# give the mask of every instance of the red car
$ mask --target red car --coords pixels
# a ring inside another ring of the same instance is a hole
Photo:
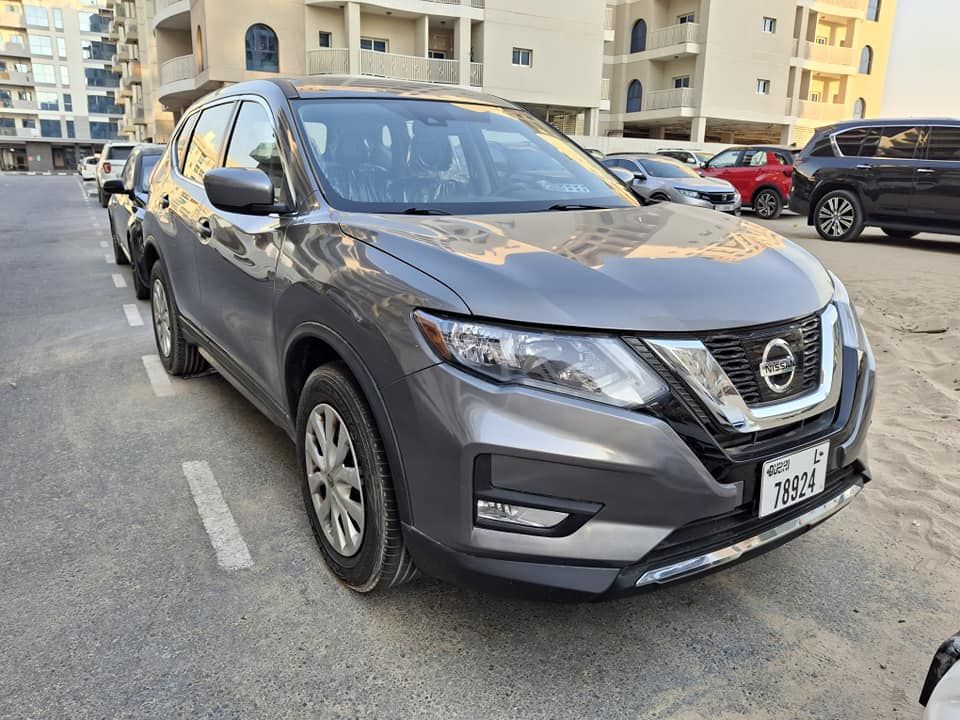
[[[744,207],[751,207],[758,216],[765,219],[778,218],[787,201],[791,187],[794,157],[800,148],[777,146],[744,146],[729,148],[719,153],[709,160],[702,169],[702,173],[707,176],[721,178],[730,182],[741,194]]]

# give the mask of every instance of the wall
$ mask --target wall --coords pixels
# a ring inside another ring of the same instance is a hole
[[[338,8],[315,6],[307,6],[305,17],[305,47],[308,52],[319,48],[319,31],[331,32],[331,48],[345,48],[347,44],[346,32],[344,25],[344,13],[342,9]]]
[[[415,55],[416,27],[416,21],[412,19],[401,18],[372,13],[361,13],[361,36],[376,39],[385,39],[389,41],[388,52],[396,54],[409,55]]]
[[[871,75],[854,75],[849,78],[847,90],[847,103],[852,115],[853,104],[859,96],[865,99],[866,105],[866,116],[875,118],[881,115],[887,69],[890,59],[890,50],[892,46],[892,36],[897,0],[882,0],[879,22],[862,21],[858,23],[852,46],[856,49],[858,64],[860,50],[866,45],[870,45],[874,51]]]
[[[571,139],[584,148],[597,149],[604,153],[625,152],[631,152],[646,153],[668,148],[698,150],[715,153],[719,152],[727,148],[728,144],[714,143],[696,143],[688,141],[683,141],[656,139],[586,136],[572,135]]]

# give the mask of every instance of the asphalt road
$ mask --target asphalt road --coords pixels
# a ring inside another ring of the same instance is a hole
[[[158,397],[142,359],[155,353],[148,303],[135,301],[128,270],[111,264],[106,214],[73,177],[0,177],[0,718],[518,718],[846,718],[917,717],[916,695],[935,645],[960,625],[955,602],[956,562],[930,551],[923,573],[897,555],[866,502],[852,507],[813,532],[767,555],[714,576],[623,601],[580,606],[503,600],[425,579],[378,597],[358,597],[337,585],[323,566],[302,507],[292,443],[217,375],[173,383]],[[189,462],[207,462],[237,525],[253,564],[229,571],[219,565],[182,467]],[[916,273],[960,267],[950,240],[931,248],[884,247],[883,251],[909,253]],[[851,244],[832,258],[853,274],[865,247]],[[808,233],[787,217],[773,225],[802,236]],[[132,305],[144,325],[131,327],[125,305]],[[815,252],[829,256],[825,242],[803,240]]]

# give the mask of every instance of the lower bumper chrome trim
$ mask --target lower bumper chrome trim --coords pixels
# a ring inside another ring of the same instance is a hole
[[[819,506],[812,509],[800,516],[787,521],[764,532],[724,548],[676,563],[647,571],[636,582],[636,587],[672,582],[686,576],[698,574],[736,560],[746,553],[756,550],[764,546],[781,540],[805,528],[809,528],[822,522],[850,503],[862,489],[862,485],[858,484],[853,486]]]

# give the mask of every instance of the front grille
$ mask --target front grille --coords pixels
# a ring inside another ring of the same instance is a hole
[[[714,204],[727,203],[733,202],[735,197],[734,193],[713,193],[705,192],[700,194],[702,198]]]

